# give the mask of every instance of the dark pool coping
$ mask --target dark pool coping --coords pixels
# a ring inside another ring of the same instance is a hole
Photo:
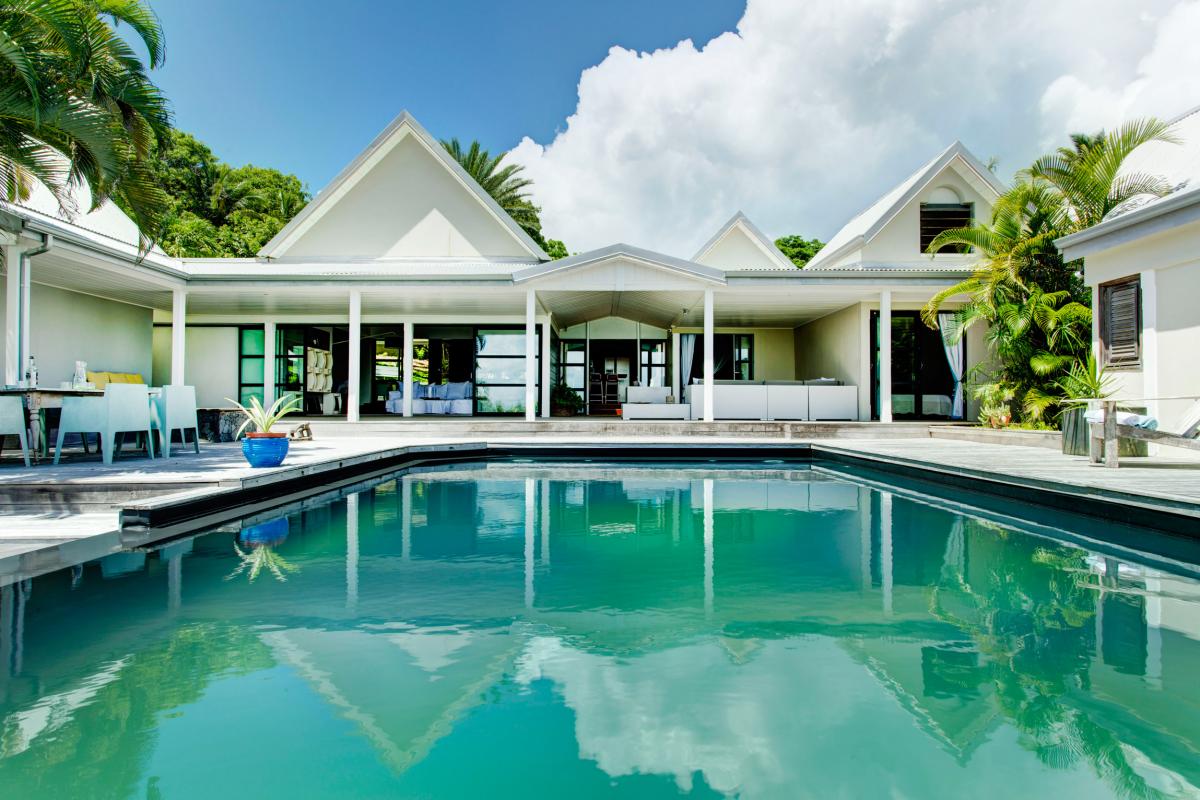
[[[1020,478],[981,470],[940,465],[921,460],[872,454],[822,443],[786,441],[777,443],[703,442],[665,443],[451,443],[394,447],[249,477],[227,486],[209,487],[125,503],[120,510],[120,528],[74,539],[46,542],[45,546],[0,558],[0,583],[51,571],[122,550],[152,546],[254,517],[264,518],[286,506],[319,501],[339,492],[353,492],[402,469],[439,469],[461,463],[515,459],[615,462],[786,462],[830,468],[851,467],[873,471],[893,485],[916,482],[932,495],[947,487],[973,494],[977,505],[1017,518],[1032,520],[1049,511],[1066,512],[1086,526],[1088,519],[1127,530],[1102,527],[1079,543],[1089,546],[1110,545],[1132,552],[1155,552],[1181,563],[1200,564],[1190,547],[1200,540],[1200,500],[1193,504],[1050,481]],[[1176,543],[1158,541],[1165,534]]]
[[[598,459],[635,462],[695,460],[732,461],[783,460],[865,466],[903,477],[919,477],[939,486],[982,492],[999,497],[1113,522],[1195,537],[1200,535],[1200,501],[1192,503],[1041,479],[1025,478],[979,469],[935,464],[925,460],[879,455],[823,443],[789,441],[777,443],[702,442],[590,443],[494,443],[480,442],[406,446],[335,459],[240,481],[234,486],[201,489],[126,503],[119,512],[122,531],[185,527],[215,519],[250,514],[292,500],[416,464],[442,463],[511,458],[554,459]]]

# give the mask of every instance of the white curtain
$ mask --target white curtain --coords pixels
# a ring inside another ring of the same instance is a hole
[[[680,381],[681,389],[689,384],[692,370],[696,346],[697,334],[681,334],[680,339],[679,367],[680,373]]]
[[[942,312],[938,314],[939,326],[941,333],[945,355],[955,383],[953,396],[951,418],[956,419],[963,419],[965,415],[964,395],[962,380],[965,368],[965,355],[963,338],[954,323],[955,317],[953,313]]]

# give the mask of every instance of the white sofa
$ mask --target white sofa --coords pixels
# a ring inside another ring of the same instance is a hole
[[[857,387],[838,385],[829,379],[816,379],[807,381],[715,381],[713,388],[713,418],[719,420],[794,420],[801,421],[824,420],[858,420],[858,402]],[[704,386],[698,382],[685,388],[686,405],[690,406],[692,419],[704,419]]]
[[[469,416],[473,414],[473,385],[470,381],[440,384],[413,384],[413,415],[444,415]],[[384,408],[390,413],[403,414],[403,387],[399,390],[390,392]]]
[[[623,420],[644,419],[670,419],[687,420],[690,415],[690,410],[685,403],[668,403],[667,399],[670,395],[670,387],[651,387],[631,386],[627,388],[626,402],[622,404],[622,416]]]

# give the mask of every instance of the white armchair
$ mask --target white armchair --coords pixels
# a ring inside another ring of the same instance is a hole
[[[199,454],[197,407],[194,386],[169,385],[161,388],[159,395],[151,399],[152,407],[152,428],[159,433],[160,451],[164,457],[170,458],[171,434],[175,429],[181,432],[181,443],[186,445],[188,429],[192,432],[194,451]]]
[[[148,388],[143,384],[125,384],[109,383],[102,397],[64,397],[55,452],[54,463],[59,464],[65,435],[69,433],[98,433],[100,437],[104,464],[111,464],[124,434],[128,432],[144,433],[147,438],[147,450],[150,458],[154,458],[152,424]]]

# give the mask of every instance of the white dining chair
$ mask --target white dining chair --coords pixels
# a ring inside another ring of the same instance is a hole
[[[57,466],[61,457],[64,439],[67,433],[97,433],[100,437],[104,464],[111,464],[125,433],[132,432],[145,435],[147,439],[147,451],[150,458],[154,457],[152,425],[148,387],[143,384],[123,384],[111,383],[106,386],[104,395],[99,397],[64,397],[60,419],[54,461]]]
[[[158,394],[150,399],[152,410],[152,427],[159,435],[159,452],[166,458],[170,457],[172,431],[180,430],[182,444],[187,445],[187,431],[191,431],[194,450],[199,453],[198,419],[195,386],[169,385],[161,388]]]
[[[20,396],[12,395],[0,397],[0,447],[4,435],[17,435],[26,467],[31,465],[28,443],[27,422],[24,405]]]

